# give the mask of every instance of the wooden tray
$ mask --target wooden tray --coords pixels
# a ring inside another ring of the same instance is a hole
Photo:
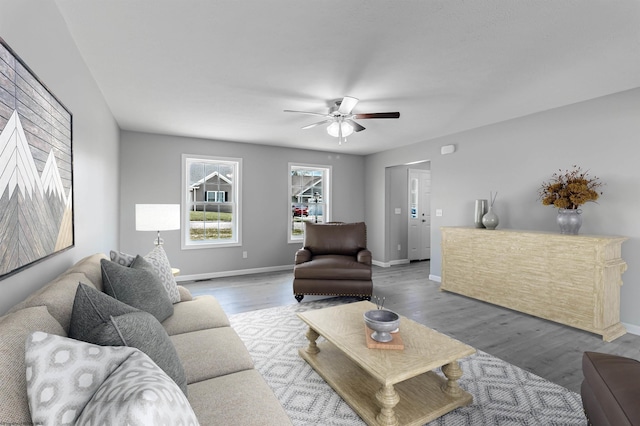
[[[365,334],[367,347],[370,349],[381,349],[400,350],[404,350],[404,344],[401,336],[399,332],[391,333],[392,340],[388,342],[378,342],[372,339],[370,335],[374,332],[365,325]]]

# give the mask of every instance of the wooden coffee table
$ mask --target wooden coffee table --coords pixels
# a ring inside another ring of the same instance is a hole
[[[472,401],[472,395],[461,389],[456,381],[463,375],[457,360],[476,353],[474,348],[401,316],[400,321],[400,331],[405,348],[401,350],[367,349],[363,315],[365,311],[376,308],[375,304],[364,301],[306,312],[297,314],[309,327],[306,337],[309,341],[308,347],[299,349],[299,353],[316,371],[360,416],[368,425],[422,425]],[[440,366],[446,379],[432,371]],[[316,342],[319,336],[325,337],[326,341]]]

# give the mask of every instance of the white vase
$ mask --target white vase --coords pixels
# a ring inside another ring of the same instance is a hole
[[[487,213],[488,200],[484,199],[475,200],[475,208],[474,223],[476,228],[484,228],[482,221],[483,216]]]
[[[490,206],[487,213],[482,217],[482,223],[485,227],[486,228],[490,230],[494,230],[498,225],[499,224],[499,220],[498,216],[494,213],[491,206]]]

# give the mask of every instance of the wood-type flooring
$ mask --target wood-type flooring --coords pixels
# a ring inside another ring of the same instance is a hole
[[[640,336],[628,333],[612,342],[605,342],[597,335],[448,292],[439,291],[439,283],[429,280],[429,261],[422,261],[385,268],[373,266],[374,295],[385,298],[385,307],[425,325],[578,393],[582,380],[581,359],[584,351],[604,352],[640,359]],[[292,291],[293,271],[284,271],[229,277],[193,282],[178,282],[186,287],[195,295],[210,294],[216,297],[228,315],[296,303]],[[319,296],[305,296],[302,302],[325,298]]]

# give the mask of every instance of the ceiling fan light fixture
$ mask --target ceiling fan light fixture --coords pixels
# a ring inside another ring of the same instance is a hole
[[[340,125],[342,128],[342,137],[346,137],[352,134],[354,130],[353,126],[349,123],[343,121],[343,122],[334,121],[334,122],[330,124],[327,129],[328,134],[334,137],[340,137]]]

